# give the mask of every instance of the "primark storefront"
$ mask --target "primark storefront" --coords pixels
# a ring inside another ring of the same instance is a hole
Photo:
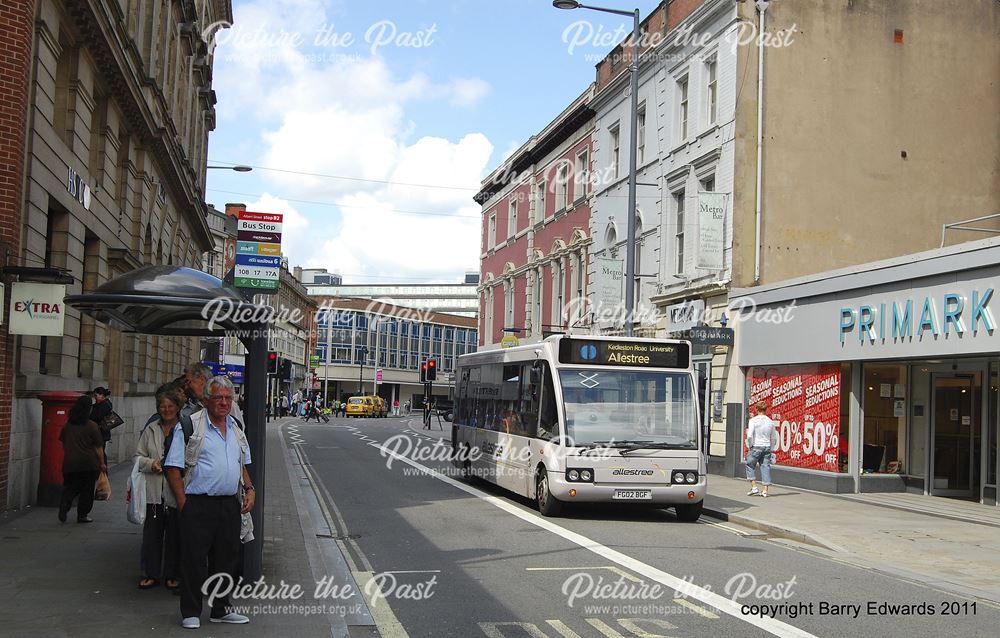
[[[755,288],[732,290],[730,308],[739,309],[735,358],[743,374],[747,406],[762,398],[768,402],[770,414],[781,427],[774,482],[834,492],[910,491],[997,504],[998,379],[1000,375],[1000,335],[995,314],[1000,290],[1000,239],[964,244]],[[729,442],[740,440],[730,432]]]

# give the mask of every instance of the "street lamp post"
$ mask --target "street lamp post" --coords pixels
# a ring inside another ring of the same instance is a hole
[[[369,349],[365,346],[361,346],[359,354],[359,395],[363,395],[363,371],[364,361],[366,357]]]
[[[639,8],[629,11],[586,5],[574,0],[553,0],[553,6],[560,9],[574,9],[581,8],[620,15],[633,17],[632,50],[630,69],[631,73],[631,89],[629,167],[627,209],[627,230],[625,276],[625,305],[624,332],[626,336],[633,336],[635,278],[634,268],[635,256],[635,239],[637,136],[640,16]]]

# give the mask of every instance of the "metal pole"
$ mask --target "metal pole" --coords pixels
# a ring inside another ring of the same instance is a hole
[[[375,352],[373,372],[373,389],[372,396],[377,395],[377,373],[379,362],[380,347],[379,334],[381,320],[376,320],[375,342],[374,344]]]
[[[762,184],[764,168],[762,162],[763,139],[764,81],[764,53],[765,45],[758,41],[757,123],[756,169],[755,224],[755,255],[754,284],[760,283],[761,274],[762,244]],[[768,0],[758,0],[756,5],[759,12],[758,38],[762,38],[764,33],[766,11],[769,5]]]
[[[324,365],[324,377],[323,390],[324,400],[327,400],[328,394],[329,368],[331,361],[331,345],[332,337],[331,333],[332,325],[331,317],[329,311],[326,314],[327,325],[325,347],[326,345],[326,355]]]
[[[256,491],[256,502],[251,514],[254,526],[255,540],[244,546],[243,578],[249,583],[258,579],[262,573],[263,543],[265,536],[263,511],[264,513],[266,485],[265,479],[266,437],[264,420],[266,393],[268,387],[267,360],[268,344],[267,333],[268,329],[265,324],[258,324],[249,333],[256,335],[243,343],[247,348],[246,380],[244,386],[246,398],[244,417],[247,438],[250,445],[252,462],[248,467],[248,472]]]
[[[626,312],[624,324],[624,336],[633,336],[633,330],[635,303],[635,247],[636,185],[638,101],[640,10],[636,8],[633,13],[634,24],[632,37],[633,43],[632,47],[630,125],[629,172],[627,207],[627,235],[625,281],[626,286],[625,297]]]

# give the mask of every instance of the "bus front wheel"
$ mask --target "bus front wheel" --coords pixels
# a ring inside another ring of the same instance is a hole
[[[675,510],[678,520],[685,522],[696,522],[702,513],[703,509],[703,501],[689,504],[677,505],[675,506]]]
[[[563,503],[554,497],[550,492],[547,476],[547,472],[544,468],[540,469],[536,481],[536,500],[539,511],[543,516],[549,517],[558,516],[561,512],[563,507]]]

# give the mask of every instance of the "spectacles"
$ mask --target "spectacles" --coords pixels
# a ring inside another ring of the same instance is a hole
[[[207,398],[213,401],[229,401],[229,402],[233,401],[234,397],[230,395],[212,395]]]

